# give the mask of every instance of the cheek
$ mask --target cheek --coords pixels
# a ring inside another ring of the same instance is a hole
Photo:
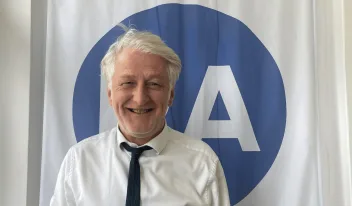
[[[166,95],[168,94],[163,93],[161,94],[155,95],[153,99],[154,99],[154,102],[158,105],[159,109],[164,110],[166,110],[168,106],[170,100],[170,96]]]
[[[113,105],[116,109],[120,109],[127,100],[128,99],[126,95],[119,93],[114,93],[112,96]]]

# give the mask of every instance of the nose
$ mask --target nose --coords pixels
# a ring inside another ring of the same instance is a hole
[[[147,87],[143,84],[140,84],[135,87],[133,94],[133,100],[138,106],[142,106],[146,104],[149,100],[150,99],[148,93]]]

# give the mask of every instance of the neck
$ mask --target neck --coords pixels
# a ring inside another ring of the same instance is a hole
[[[138,138],[128,135],[124,135],[126,139],[126,140],[139,146],[143,145],[147,143],[155,137],[139,138]]]

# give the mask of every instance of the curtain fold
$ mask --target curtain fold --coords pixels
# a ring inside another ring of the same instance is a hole
[[[338,0],[331,1],[327,0],[315,0],[314,3],[315,57],[316,90],[317,106],[316,110],[318,152],[320,185],[321,205],[326,206],[338,205],[341,206],[348,206],[352,205],[351,196],[351,172],[349,138],[349,129],[347,95],[345,55],[344,0]]]

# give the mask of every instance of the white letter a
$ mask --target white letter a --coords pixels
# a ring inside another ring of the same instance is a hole
[[[187,135],[201,139],[202,138],[238,138],[241,147],[243,151],[261,151],[256,140],[250,120],[244,103],[237,84],[229,65],[225,66],[209,66],[206,73],[198,95],[192,112],[185,131]],[[209,120],[210,114],[215,102],[217,95],[220,91],[222,97],[230,118],[230,120]]]

